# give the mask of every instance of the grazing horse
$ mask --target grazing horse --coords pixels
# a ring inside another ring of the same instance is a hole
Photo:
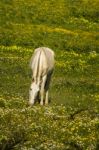
[[[39,99],[40,100],[40,104],[43,105],[45,101],[45,104],[48,104],[48,91],[51,78],[52,72],[53,74],[54,64],[54,52],[50,49],[45,47],[41,47],[36,49],[35,50],[30,62],[30,66],[32,70],[32,81],[29,92],[29,104],[32,105]]]

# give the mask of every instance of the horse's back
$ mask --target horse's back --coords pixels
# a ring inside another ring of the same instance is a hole
[[[54,52],[50,49],[45,47],[42,47],[35,49],[34,53],[31,59],[30,66],[32,70],[34,69],[36,65],[40,62],[41,66],[45,66],[47,69],[48,70],[52,70],[54,66]]]

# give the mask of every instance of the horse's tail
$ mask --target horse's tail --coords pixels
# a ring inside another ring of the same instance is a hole
[[[36,78],[38,76],[38,72],[40,59],[41,51],[35,51],[30,61],[30,67],[32,70],[33,74],[33,78]]]

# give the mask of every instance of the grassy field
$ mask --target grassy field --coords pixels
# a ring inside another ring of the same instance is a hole
[[[48,0],[41,2],[41,0],[6,0],[1,0],[0,3],[1,10],[0,35],[1,36],[0,41],[0,149],[3,150],[76,150],[99,150],[99,31],[99,2],[96,0],[57,0]],[[47,106],[41,106],[38,104],[32,107],[28,107],[28,93],[32,75],[29,66],[29,61],[35,48],[40,47],[41,46],[45,46],[54,50],[55,54],[55,68],[50,89],[50,97],[51,103]]]

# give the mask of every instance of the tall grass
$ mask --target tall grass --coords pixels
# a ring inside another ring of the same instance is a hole
[[[99,85],[98,81],[99,71],[99,32],[99,0],[27,0],[1,0],[0,3],[0,65],[0,150],[52,150],[98,150],[99,144]],[[55,69],[53,74],[49,93],[51,103],[47,106],[40,107],[38,103],[32,107],[28,107],[28,91],[31,81],[31,71],[29,68],[29,61],[34,49],[41,46],[47,46],[54,50],[55,54]]]
[[[1,34],[0,45],[16,45],[28,47],[33,47],[46,46],[51,47],[54,49],[65,49],[69,51],[71,50],[71,49],[76,51],[78,50],[81,52],[98,51],[99,43],[98,41],[99,35],[97,32],[99,30],[98,19],[98,1],[94,0],[95,1],[83,0],[78,1],[62,0],[63,1],[58,0],[57,2],[52,0],[50,1],[46,1],[44,0],[43,2],[36,0],[34,1],[30,0],[27,2],[26,0],[16,1],[18,0],[12,1],[14,0],[10,1],[1,0],[1,28],[0,30]]]

